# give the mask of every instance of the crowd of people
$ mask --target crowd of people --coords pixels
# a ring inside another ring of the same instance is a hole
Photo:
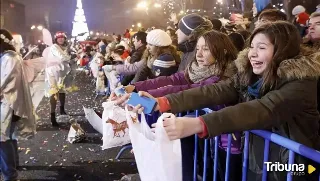
[[[218,167],[219,177],[224,180],[226,152],[227,148],[227,133],[232,133],[231,165],[229,171],[231,181],[241,180],[242,150],[242,131],[260,129],[268,130],[320,151],[319,104],[320,100],[318,79],[320,75],[320,12],[307,13],[303,5],[293,8],[294,22],[289,22],[286,15],[278,9],[266,8],[258,13],[253,29],[241,14],[233,14],[228,22],[192,14],[186,15],[179,20],[174,15],[171,20],[176,23],[174,28],[161,29],[151,28],[146,31],[140,30],[131,36],[128,30],[122,35],[114,36],[114,41],[98,40],[93,45],[76,43],[69,46],[65,32],[57,32],[54,37],[54,44],[50,46],[45,54],[46,60],[45,72],[46,80],[46,96],[50,98],[51,111],[50,113],[52,126],[59,127],[56,117],[56,105],[59,98],[61,115],[67,114],[65,109],[66,93],[72,92],[75,67],[82,67],[87,70],[87,74],[96,82],[96,94],[113,101],[119,105],[125,104],[132,92],[137,92],[142,96],[154,99],[158,103],[154,111],[180,113],[207,107],[211,108],[215,112],[197,117],[188,115],[181,117],[172,116],[164,119],[163,124],[170,140],[181,139],[183,181],[193,180],[194,133],[202,139],[220,135]],[[0,148],[1,164],[1,171],[6,180],[15,180],[17,176],[17,138],[31,138],[35,133],[35,119],[29,87],[24,71],[21,52],[16,51],[12,35],[6,30],[0,29],[1,81],[1,144]],[[264,140],[251,134],[250,139],[248,181],[261,180],[263,165],[263,150]],[[288,150],[271,143],[268,161],[286,163],[289,157]],[[269,172],[268,176],[269,180],[285,180],[287,174],[283,172]],[[295,163],[319,165],[301,156],[296,156]],[[115,96],[114,89],[123,86],[128,94],[120,97]],[[317,176],[305,174],[297,179],[308,181],[317,180]],[[131,110],[138,113],[143,112],[143,107],[137,106]],[[212,174],[208,174],[208,179],[212,180]],[[151,122],[149,126],[156,127]],[[208,162],[212,165],[213,159]]]

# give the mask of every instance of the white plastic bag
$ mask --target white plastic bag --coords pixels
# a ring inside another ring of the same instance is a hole
[[[124,109],[118,106],[114,105],[114,102],[105,102],[101,105],[105,108],[104,109],[102,117],[103,131],[103,143],[102,150],[125,145],[131,142],[130,141],[130,140],[128,128],[126,117],[126,113]]]
[[[85,138],[85,132],[78,123],[75,122],[71,124],[70,129],[69,131],[67,140],[71,143],[73,144],[74,143],[78,143],[84,140]]]
[[[85,114],[85,116],[94,129],[100,133],[103,134],[103,127],[102,120],[96,113],[93,109],[90,109],[83,107]]]
[[[157,125],[155,133],[152,132],[145,119],[144,113],[141,116],[141,123],[132,121],[130,114],[126,109],[127,122],[129,127],[129,133],[134,152],[134,154],[138,169],[140,177],[142,181],[182,181],[182,168],[181,145],[180,140],[170,141],[163,127],[163,119],[165,114],[158,118]]]

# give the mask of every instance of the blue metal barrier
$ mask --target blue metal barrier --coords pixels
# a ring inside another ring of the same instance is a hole
[[[254,134],[265,139],[264,154],[264,162],[267,162],[269,157],[269,147],[271,142],[286,148],[289,150],[289,157],[288,164],[294,164],[295,153],[296,153],[316,162],[320,164],[320,152],[299,143],[293,141],[287,138],[281,136],[274,133],[262,130],[252,130],[250,131],[245,131],[244,134],[243,163],[242,161],[242,181],[247,181],[248,162],[249,156],[249,133]],[[219,154],[218,156],[219,144],[220,139],[218,135],[213,139],[207,139],[205,140],[203,160],[203,167],[202,180],[206,181],[207,171],[207,165],[208,145],[212,145],[214,141],[214,151],[213,180],[216,181],[220,180],[218,177],[218,164]],[[227,151],[225,175],[225,181],[229,181],[229,166],[233,163],[230,163],[231,146],[232,134],[228,134],[228,140]],[[198,142],[199,140],[197,135],[195,135],[194,160],[193,180],[197,181],[198,177],[197,169],[198,147]],[[160,114],[156,115],[149,115],[146,117],[148,123],[155,122]],[[267,168],[265,163],[263,169],[262,181],[267,181]],[[118,159],[122,152],[127,149],[131,149],[132,148],[126,145],[120,152],[117,157]],[[292,173],[288,171],[287,176],[287,181],[292,181]],[[214,112],[207,108],[202,110],[208,113]],[[195,116],[198,117],[200,112],[197,110]],[[180,117],[183,115],[181,113],[177,115]],[[319,181],[320,181],[320,174],[319,176]]]
[[[252,130],[245,132],[245,140],[243,152],[244,157],[243,155],[242,181],[247,181],[248,160],[249,156],[249,134],[251,133],[261,137],[265,139],[264,154],[264,162],[267,162],[269,157],[269,149],[270,141],[276,144],[286,148],[289,150],[289,159],[288,164],[294,164],[295,153],[296,153],[316,162],[320,164],[320,152],[299,143],[293,141],[287,138],[281,136],[277,134],[262,130]],[[230,163],[231,145],[232,134],[228,134],[228,140],[227,155],[226,164],[225,181],[229,181],[229,167]],[[219,158],[218,153],[218,146],[219,138],[218,136],[213,139],[215,140],[214,145],[214,175],[213,177],[214,181],[217,181],[217,164]],[[263,169],[262,181],[267,181],[267,168],[265,163]],[[292,181],[292,173],[288,171],[287,176],[287,181]],[[203,109],[206,113],[210,113],[213,111],[209,109]],[[203,181],[207,180],[206,179],[206,172],[204,171],[203,176]],[[205,159],[207,154],[205,150],[204,155]],[[204,164],[204,169],[207,170],[205,162]],[[195,144],[195,149],[197,149],[197,141]],[[196,171],[196,160],[194,166]],[[193,180],[196,181],[196,175]],[[319,176],[319,181],[320,181],[320,174]],[[197,159],[197,157],[194,158]]]

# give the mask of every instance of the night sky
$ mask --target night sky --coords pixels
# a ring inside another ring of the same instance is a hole
[[[135,8],[138,0],[82,0],[83,6],[87,20],[89,30],[98,31],[105,31],[108,33],[123,33],[126,28],[130,28],[132,23],[139,21],[143,15],[141,12],[136,12]],[[47,13],[49,15],[50,29],[60,29],[60,28],[64,31],[71,32],[72,28],[72,23],[74,16],[76,5],[76,0],[16,0],[16,1],[26,5],[26,21],[27,25],[31,27],[32,24],[44,24],[44,17]]]

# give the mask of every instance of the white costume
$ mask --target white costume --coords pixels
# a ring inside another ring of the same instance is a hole
[[[1,90],[0,94],[1,102],[1,124],[0,128],[1,132],[1,142],[9,140],[10,131],[12,120],[13,113],[21,118],[20,120],[15,123],[14,131],[13,135],[13,139],[28,139],[33,137],[36,132],[36,127],[35,118],[29,84],[26,77],[24,67],[23,61],[20,55],[13,51],[6,51],[1,57]]]
[[[66,77],[70,72],[71,71],[70,62],[71,57],[68,54],[62,47],[56,44],[54,44],[49,47],[47,54],[47,63],[45,71],[46,71],[46,96],[49,97],[58,93],[66,93],[66,89],[70,86],[71,83],[66,81]]]
[[[98,76],[99,70],[99,66],[103,63],[101,59],[99,58],[104,55],[100,54],[102,53],[97,52],[93,57],[93,58],[89,64],[90,64],[90,69],[91,67],[92,75],[95,77],[93,78],[97,78]]]

